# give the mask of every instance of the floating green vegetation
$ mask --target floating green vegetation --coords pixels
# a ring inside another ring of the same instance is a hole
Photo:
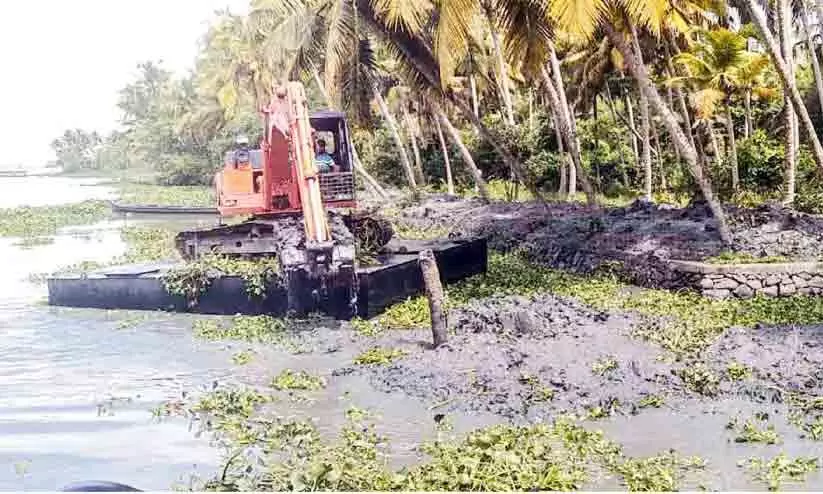
[[[740,465],[745,467],[754,474],[755,479],[765,483],[770,491],[774,491],[779,490],[784,483],[788,481],[799,482],[805,481],[806,474],[819,470],[819,463],[817,457],[803,457],[789,458],[783,452],[770,460],[766,460],[762,458],[751,458],[740,463]]]
[[[0,236],[11,237],[36,237],[54,235],[60,228],[72,225],[82,225],[93,224],[106,218],[109,212],[109,206],[104,201],[91,200],[72,204],[41,206],[26,206],[0,209]]]
[[[405,351],[399,349],[395,349],[376,347],[372,347],[355,358],[354,363],[358,365],[387,365],[400,358],[406,355]]]
[[[255,353],[250,350],[245,350],[235,353],[232,357],[232,362],[237,365],[245,365],[249,363],[253,360]]]
[[[772,445],[780,443],[780,437],[772,425],[768,425],[765,429],[761,429],[754,420],[749,419],[741,423],[740,419],[734,418],[726,426],[726,428],[735,432],[734,442],[741,443],[763,443]]]
[[[214,279],[224,276],[238,276],[245,282],[245,290],[249,297],[265,297],[267,288],[279,279],[279,263],[275,257],[268,257],[257,260],[236,259],[217,255],[206,255],[196,260],[188,262],[178,267],[172,269],[163,275],[163,283],[169,293],[184,297],[191,305],[195,305],[202,294],[206,292]]]
[[[278,390],[300,390],[315,391],[325,388],[326,382],[322,377],[313,375],[305,371],[293,371],[289,369],[285,369],[273,379],[271,386]]]
[[[757,257],[745,252],[740,252],[724,251],[717,255],[705,258],[703,262],[711,264],[746,264],[777,263],[783,263],[792,261],[788,257],[782,256],[771,256]]]
[[[662,396],[658,395],[648,395],[641,398],[638,402],[638,408],[660,408],[665,404],[665,400]]]
[[[581,489],[589,481],[593,471],[605,469],[619,475],[630,490],[675,490],[687,470],[703,466],[699,458],[680,458],[674,453],[643,459],[625,458],[618,445],[606,439],[601,431],[590,431],[565,418],[559,418],[553,425],[542,424],[527,426],[498,425],[474,431],[461,439],[444,437],[420,447],[427,457],[423,463],[398,470],[391,469],[384,451],[385,438],[375,433],[373,424],[363,422],[365,415],[347,413],[347,421],[336,440],[324,441],[310,425],[283,427],[280,421],[254,420],[262,423],[258,434],[244,434],[243,442],[235,441],[235,446],[244,446],[268,452],[262,457],[242,454],[242,449],[228,461],[221,475],[204,486],[206,490],[279,491],[305,490],[322,491],[536,491]]]
[[[639,459],[629,459],[616,465],[613,470],[622,475],[627,489],[633,491],[671,492],[677,490],[678,482],[682,477],[685,471],[705,468],[705,461],[698,457],[683,457],[671,451],[665,454]]]
[[[393,305],[387,308],[377,319],[377,323],[387,329],[409,329],[423,327],[430,325],[430,311],[428,301],[424,296],[409,297],[404,301]]]
[[[738,381],[748,379],[752,374],[752,369],[736,361],[729,364],[726,370],[728,375],[731,380]]]
[[[193,329],[195,336],[210,340],[236,340],[256,343],[273,344],[298,352],[297,346],[292,343],[286,322],[282,319],[264,315],[255,316],[235,315],[228,324],[223,324],[214,319],[199,319],[194,322]]]
[[[540,381],[538,377],[527,373],[521,373],[519,380],[520,382],[530,388],[531,393],[528,399],[533,402],[542,402],[551,401],[554,397],[554,390],[546,386]]]
[[[174,238],[177,232],[162,228],[127,226],[121,230],[121,237],[126,244],[126,253],[114,262],[119,263],[127,263],[153,261],[180,258],[174,246]]]
[[[46,236],[27,237],[29,236],[21,238],[18,242],[13,243],[13,246],[19,247],[23,249],[28,249],[40,246],[47,245],[54,243],[54,237]]]
[[[712,371],[703,363],[694,363],[675,372],[681,379],[687,388],[699,394],[710,397],[716,396],[719,391],[719,387],[720,381],[716,374]]]
[[[448,236],[449,230],[443,227],[437,226],[433,226],[424,228],[400,222],[393,223],[394,230],[394,234],[397,238],[413,240],[427,240],[439,238],[444,238]]]
[[[694,293],[632,287],[631,289],[611,276],[583,276],[530,263],[521,255],[514,253],[500,254],[492,253],[489,257],[488,274],[475,276],[449,287],[447,291],[450,307],[461,305],[473,299],[498,295],[531,295],[548,292],[575,298],[586,304],[602,310],[622,310],[635,311],[650,318],[636,331],[637,335],[659,344],[666,349],[679,353],[695,352],[704,348],[726,329],[734,326],[751,327],[758,323],[766,325],[807,324],[823,321],[823,298],[803,296],[772,298],[760,296],[748,299],[711,300]],[[428,321],[423,311],[428,309],[427,304],[416,305],[416,317]]]
[[[381,327],[373,321],[365,320],[358,317],[354,317],[350,322],[351,328],[357,333],[364,336],[372,337],[377,335],[381,333],[382,331]]]
[[[591,367],[592,372],[597,375],[602,376],[614,370],[618,369],[619,365],[616,359],[612,357],[602,357],[593,363]]]
[[[130,204],[157,205],[172,206],[198,206],[209,207],[215,205],[213,188],[205,186],[167,186],[143,184],[126,183],[119,185],[120,202]]]

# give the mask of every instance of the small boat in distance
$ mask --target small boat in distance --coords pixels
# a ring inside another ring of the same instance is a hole
[[[184,206],[166,205],[143,205],[121,204],[111,201],[109,201],[112,211],[118,213],[160,214],[203,214],[218,215],[218,208],[210,207]]]

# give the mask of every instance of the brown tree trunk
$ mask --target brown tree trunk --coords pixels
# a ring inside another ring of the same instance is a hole
[[[669,131],[672,138],[680,149],[681,153],[698,185],[718,224],[718,231],[723,242],[727,244],[731,244],[732,239],[723,209],[713,192],[711,184],[697,160],[697,153],[680,127],[675,115],[666,105],[656,88],[652,83],[645,66],[638,63],[622,36],[607,22],[604,27],[611,41],[623,56],[624,62],[636,80],[648,99],[651,107],[656,111]]]
[[[444,162],[447,185],[447,190],[448,194],[453,195],[455,194],[454,186],[448,150],[448,148],[445,140],[440,122],[440,118],[434,118],[436,129],[441,146]]]
[[[372,81],[372,91],[382,115],[389,127],[390,132],[398,149],[407,180],[412,190],[417,190],[417,185],[413,169],[404,145],[401,136],[398,126],[394,118],[391,114],[385,101],[376,84]]]
[[[807,49],[812,66],[816,85],[821,112],[823,112],[823,78],[817,52],[811,31],[809,27],[810,23],[809,20],[807,7],[804,1],[800,1],[801,16],[800,16],[806,38]]]
[[[753,127],[751,105],[751,90],[746,89],[744,93],[745,120],[745,133],[744,137],[749,138],[753,133]]]
[[[566,123],[569,132],[563,134],[568,136],[567,147],[572,156],[575,166],[569,170],[568,184],[570,197],[573,197],[577,190],[577,180],[579,175],[582,184],[587,197],[587,202],[590,206],[596,204],[596,200],[591,186],[586,184],[588,181],[584,174],[580,152],[580,147],[573,113],[568,103],[565,91],[565,87],[560,69],[560,64],[556,54],[555,48],[552,42],[548,40],[550,65],[554,83],[553,87],[556,91],[560,112]]]
[[[646,199],[651,202],[653,200],[652,189],[653,185],[652,178],[652,173],[650,133],[650,128],[651,124],[650,120],[648,99],[642,91],[639,91],[641,115],[641,134],[642,140],[641,155],[645,178],[644,182],[644,191]],[[642,65],[644,64],[637,34],[635,27],[632,25],[632,47],[636,56],[638,63]]]
[[[574,193],[572,186],[572,177],[579,177],[587,198],[587,204],[593,206],[597,204],[594,192],[582,166],[582,162],[580,158],[578,143],[568,120],[566,119],[567,113],[562,111],[563,106],[560,101],[560,97],[547,70],[543,68],[542,73],[549,98],[552,106],[561,110],[556,113],[558,122],[560,125],[560,132],[565,142],[566,148],[570,153],[573,165],[569,167],[569,191],[570,195]]]
[[[726,103],[726,123],[729,146],[727,151],[730,161],[732,180],[732,189],[736,192],[739,188],[739,172],[736,148],[736,142],[734,130],[734,124],[731,111],[730,103]]]
[[[639,145],[637,136],[639,133],[636,128],[633,107],[630,94],[625,94],[625,103],[629,128],[631,136],[631,141],[636,164],[640,166],[641,161]]]
[[[570,155],[564,151],[564,146],[563,139],[560,128],[559,117],[557,111],[552,111],[553,115],[555,133],[558,146],[558,152],[560,156],[559,173],[560,172],[558,193],[564,198],[568,198],[567,163],[570,168],[574,166],[571,162]]]
[[[652,125],[651,128],[656,150],[655,154],[658,168],[658,172],[660,177],[660,183],[661,191],[665,191],[667,189],[667,185],[666,176],[664,170],[663,160],[661,154],[661,148],[660,144],[659,133],[656,125]]]
[[[426,183],[425,177],[420,156],[419,147],[418,147],[416,134],[413,127],[413,123],[409,114],[404,105],[403,112],[404,121],[407,133],[412,146],[415,164],[416,179],[418,183],[425,185]]]
[[[796,186],[796,168],[798,151],[797,124],[795,109],[789,95],[784,90],[784,111],[786,135],[785,140],[786,194],[784,198],[785,203],[790,204],[794,201]],[[793,52],[791,0],[778,0],[776,6],[777,14],[778,36],[782,58],[785,62],[787,70],[786,76],[789,84],[795,85],[793,58]]]
[[[438,117],[460,152],[464,162],[465,162],[478,188],[481,198],[487,201],[491,200],[487,185],[480,171],[472,157],[470,152],[461,139],[458,131],[451,123],[442,109],[435,106],[435,112]]]
[[[777,43],[768,27],[765,15],[756,0],[748,0],[747,5],[754,21],[766,43],[766,47],[783,85],[784,91],[789,97],[794,108],[799,114],[801,122],[808,136],[815,161],[819,169],[823,172],[823,148],[815,132],[814,126],[805,107],[802,97],[796,85],[791,77],[791,73]]]
[[[504,107],[507,123],[511,126],[515,125],[513,110],[513,106],[511,98],[510,83],[505,61],[500,44],[499,34],[494,25],[492,7],[488,3],[484,2],[484,9],[489,26],[493,50],[497,66],[499,82],[499,87]]]
[[[433,347],[436,348],[447,341],[447,315],[445,309],[444,293],[436,260],[434,253],[429,249],[419,252],[419,263],[425,287],[426,295],[428,299],[431,316],[431,326],[433,338]]]

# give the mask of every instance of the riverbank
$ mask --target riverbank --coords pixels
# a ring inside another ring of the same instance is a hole
[[[709,219],[688,210],[652,210],[633,207],[593,213],[582,205],[480,204],[471,199],[445,200],[436,196],[417,203],[396,201],[387,211],[404,237],[486,233],[493,247],[488,274],[448,287],[450,343],[431,350],[428,307],[421,296],[396,305],[374,320],[345,323],[318,318],[299,321],[257,317],[196,317],[174,314],[111,315],[131,335],[171,332],[220,350],[226,366],[210,388],[184,384],[152,410],[156,421],[193,421],[224,455],[224,464],[200,472],[192,488],[376,490],[391,489],[468,490],[629,488],[633,490],[785,488],[795,482],[807,489],[823,485],[817,458],[823,454],[823,416],[818,402],[823,393],[817,375],[823,303],[804,295],[782,299],[710,300],[698,294],[632,286],[610,269],[562,270],[553,265],[546,247],[562,241],[614,248],[654,246],[652,250],[726,262],[736,261],[714,242]],[[171,239],[180,224],[140,223],[116,227],[125,250],[107,262],[151,260],[174,255]],[[787,238],[805,242],[782,242],[795,255],[814,251],[814,218],[795,220]],[[750,232],[767,224],[755,221],[735,230],[754,247]],[[92,312],[70,311],[79,322],[93,320]],[[161,364],[151,372],[168,373]]]

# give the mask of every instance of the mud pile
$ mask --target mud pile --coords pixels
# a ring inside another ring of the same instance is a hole
[[[449,228],[456,235],[484,235],[488,237],[490,248],[504,250],[520,246],[538,257],[548,258],[558,251],[571,252],[582,250],[598,252],[603,254],[620,253],[636,256],[653,256],[663,259],[697,260],[716,255],[725,249],[720,241],[716,223],[705,203],[697,202],[683,208],[637,201],[626,207],[593,209],[579,204],[560,203],[540,204],[534,202],[516,203],[499,202],[484,204],[476,199],[461,199],[435,194],[419,204],[406,208],[401,212],[400,221],[424,229],[436,226]],[[752,209],[727,207],[734,243],[734,250],[758,256],[780,255],[800,259],[813,257],[823,249],[823,218],[799,213],[772,205]]]
[[[448,344],[433,350],[418,347],[411,354],[391,365],[367,368],[373,385],[386,392],[398,391],[431,402],[440,413],[456,410],[487,411],[514,419],[538,420],[557,413],[601,408],[604,412],[616,408],[629,411],[645,396],[678,392],[681,387],[670,366],[657,360],[659,350],[629,336],[635,320],[625,315],[611,315],[591,310],[569,299],[551,295],[544,295],[534,299],[513,296],[487,299],[475,302],[450,314],[451,335]],[[413,335],[423,341],[431,339],[424,330]],[[396,332],[383,338],[397,338]],[[396,345],[397,341],[384,342]]]

